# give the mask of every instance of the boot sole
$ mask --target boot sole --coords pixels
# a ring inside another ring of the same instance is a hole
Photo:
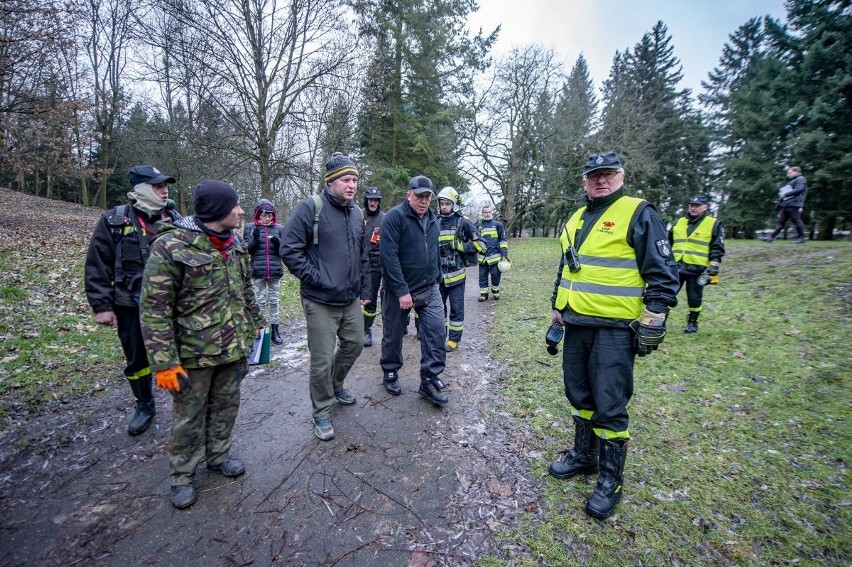
[[[573,472],[569,474],[558,474],[554,472],[549,465],[548,470],[550,475],[558,479],[569,479],[575,476],[582,475],[598,474],[600,470],[596,469],[586,469],[578,471]]]
[[[612,516],[615,511],[615,507],[610,511],[608,513],[604,512],[599,512],[587,506],[585,508],[585,512],[590,516],[596,519],[600,520],[604,520]]]
[[[440,407],[446,405],[449,401],[450,400],[442,401],[438,401],[433,398],[427,394],[420,392],[418,392],[421,397],[428,400],[435,405]]]

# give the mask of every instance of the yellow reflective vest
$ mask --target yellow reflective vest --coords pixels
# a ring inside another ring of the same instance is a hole
[[[577,251],[582,269],[572,273],[567,264],[563,266],[555,304],[556,309],[561,311],[570,305],[571,309],[583,315],[630,320],[638,318],[642,311],[645,283],[637,267],[635,251],[626,241],[631,221],[638,207],[646,201],[642,199],[625,196],[613,202],[601,216]],[[581,230],[586,207],[582,207],[567,222],[559,238],[564,252],[572,244],[568,241]]]
[[[687,235],[688,221],[687,217],[681,217],[672,228],[672,235],[673,241],[672,248],[675,261],[705,267],[709,266],[709,248],[714,226],[718,219],[706,215],[699,223],[691,235]]]

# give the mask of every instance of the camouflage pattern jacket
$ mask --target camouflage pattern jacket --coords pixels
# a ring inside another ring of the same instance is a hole
[[[186,217],[171,225],[164,226],[151,247],[150,256],[144,272],[141,299],[141,325],[152,372],[180,365],[186,368],[206,368],[237,361],[248,355],[257,329],[266,325],[255,300],[248,254],[243,242],[238,237],[226,260],[201,230],[194,217]]]

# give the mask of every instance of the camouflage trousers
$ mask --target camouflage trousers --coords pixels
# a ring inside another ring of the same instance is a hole
[[[279,297],[281,278],[265,279],[256,277],[253,281],[257,303],[263,316],[267,317],[270,324],[275,325],[280,324],[279,315]],[[267,315],[267,304],[269,309],[269,314]]]
[[[208,465],[216,465],[227,459],[231,444],[231,433],[238,413],[240,402],[240,385],[248,370],[245,358],[239,361],[206,368],[186,369],[189,375],[188,386],[182,386],[180,392],[173,392],[173,421],[169,449],[170,468],[169,477],[171,486],[185,485],[190,482],[200,461],[206,457]]]

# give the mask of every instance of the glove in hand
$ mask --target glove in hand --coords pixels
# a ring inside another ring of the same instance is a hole
[[[719,274],[720,265],[718,261],[711,261],[706,269],[707,274],[711,276],[715,276]]]
[[[460,240],[456,239],[455,242],[455,248],[458,252],[462,252],[463,253],[465,251],[464,244],[465,243]]]
[[[155,373],[156,383],[158,387],[177,392],[181,391],[181,385],[186,386],[188,385],[188,373],[180,365],[167,369],[158,371]]]
[[[642,314],[639,319],[633,321],[630,326],[635,331],[634,342],[634,348],[638,356],[642,357],[647,355],[658,348],[665,338],[666,332],[665,320],[667,315],[649,311],[647,308],[643,308]]]

